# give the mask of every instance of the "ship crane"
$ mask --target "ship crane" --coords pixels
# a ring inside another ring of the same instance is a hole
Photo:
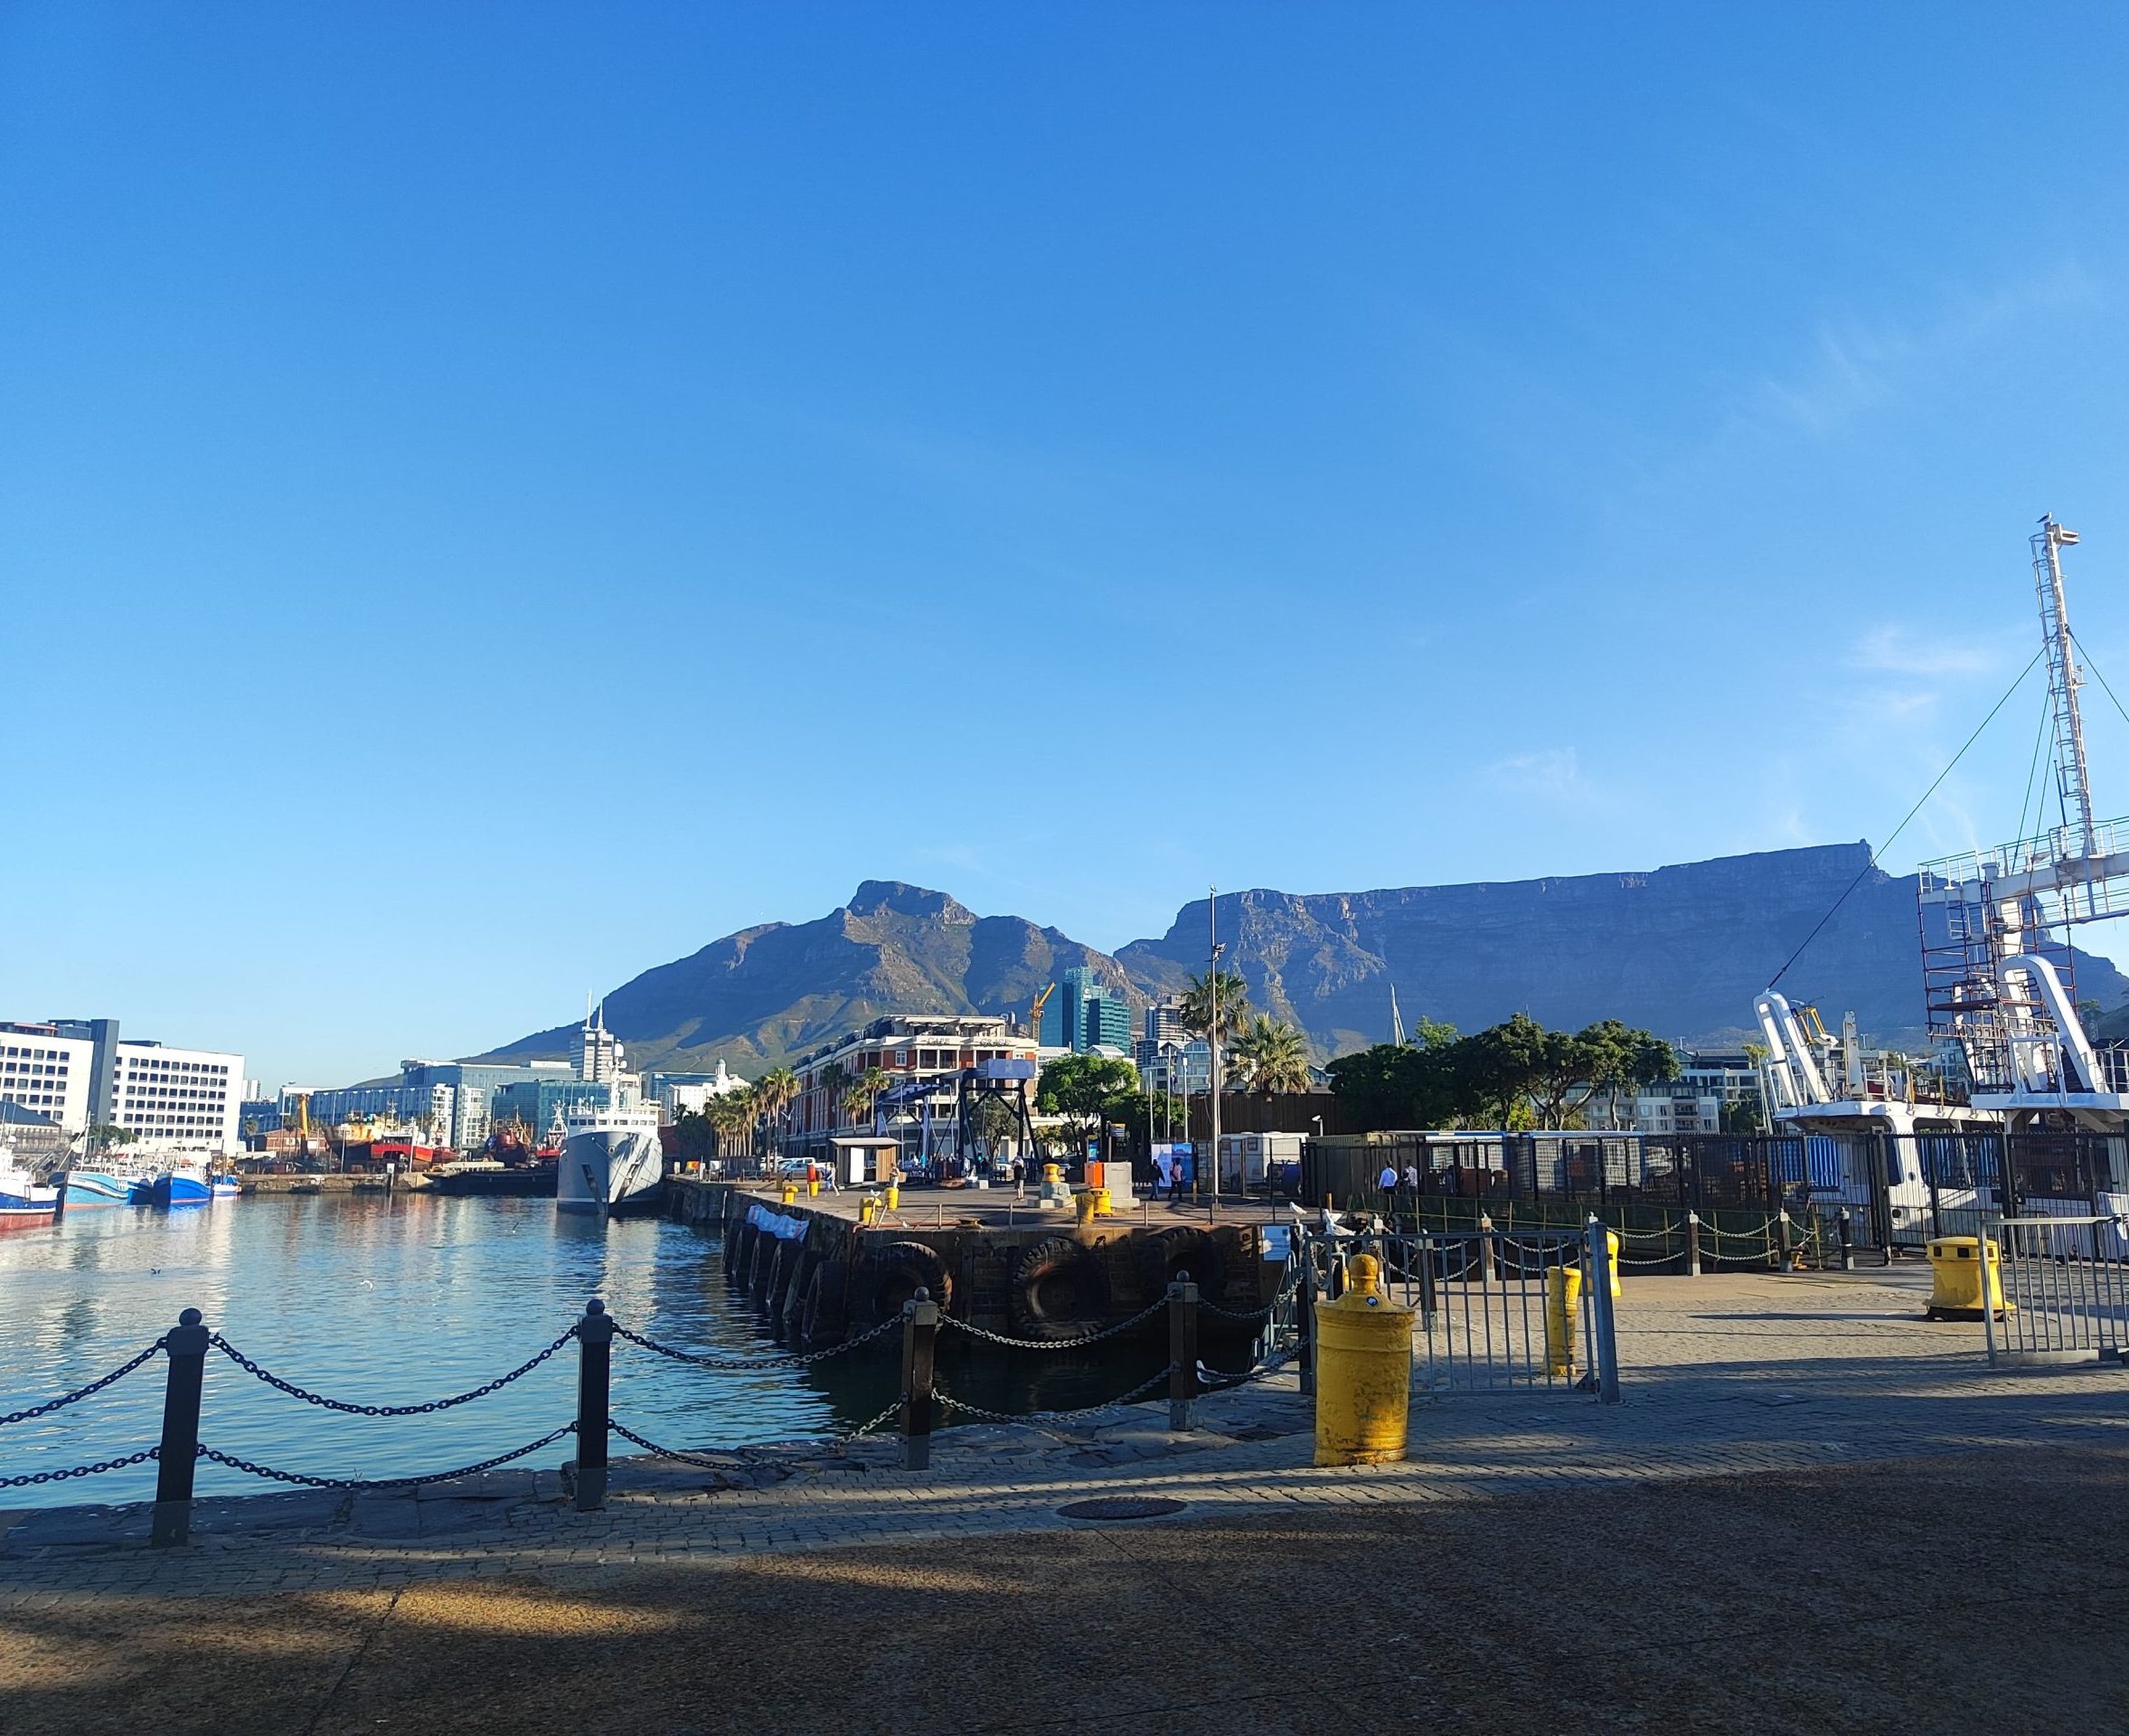
[[[2049,514],[2030,540],[2049,686],[2049,726],[2057,824],[2011,844],[1925,863],[1917,876],[1926,1003],[1931,1036],[1957,1045],[1972,1080],[1974,1107],[2002,1114],[2011,1132],[2055,1127],[2118,1134],[2129,1122],[2129,1057],[2094,1045],[2076,1012],[2074,930],[2077,925],[2129,914],[2129,820],[2096,820],[2079,702],[2083,677],[2066,600],[2061,552],[2080,539]]]

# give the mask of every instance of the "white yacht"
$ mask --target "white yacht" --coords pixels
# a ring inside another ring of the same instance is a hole
[[[561,1210],[614,1211],[653,1204],[662,1184],[664,1167],[656,1107],[611,1102],[585,1104],[567,1116],[565,1138],[557,1173],[557,1202]],[[618,1099],[622,1094],[615,1088],[611,1097]]]

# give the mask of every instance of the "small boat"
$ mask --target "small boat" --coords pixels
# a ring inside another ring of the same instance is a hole
[[[152,1184],[153,1203],[159,1206],[174,1207],[206,1203],[213,1197],[206,1165],[197,1160],[180,1160],[157,1175]]]
[[[150,1203],[154,1177],[126,1160],[102,1158],[92,1164],[69,1169],[65,1176],[65,1202],[70,1208]]]
[[[226,1173],[216,1173],[210,1177],[210,1188],[212,1198],[218,1199],[239,1197],[242,1191],[241,1182],[237,1175]]]
[[[0,1146],[0,1225],[8,1227],[52,1222],[58,1215],[61,1202],[61,1188],[40,1183],[17,1162],[12,1146]]]

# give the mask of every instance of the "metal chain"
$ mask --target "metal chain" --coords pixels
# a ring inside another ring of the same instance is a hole
[[[998,1412],[968,1404],[941,1392],[934,1394],[937,1403],[982,1420],[1010,1424],[1036,1423],[1081,1417],[1129,1405],[1170,1379],[1176,1366],[1173,1363],[1136,1387],[1119,1397],[1093,1405],[1069,1410],[1046,1410],[1013,1414]]]
[[[159,1459],[158,1447],[115,1459],[58,1470],[43,1471],[0,1478],[0,1488],[21,1487],[88,1477]]]
[[[1127,1319],[1092,1334],[1077,1337],[1049,1340],[1020,1339],[1003,1335],[942,1315],[940,1325],[973,1337],[1013,1348],[1050,1351],[1083,1348],[1126,1332],[1167,1308],[1167,1297],[1163,1297]]]
[[[892,1316],[862,1335],[819,1351],[753,1359],[723,1357],[674,1348],[617,1325],[616,1335],[670,1359],[716,1371],[740,1373],[800,1366],[816,1363],[856,1348],[902,1325],[900,1316]]]
[[[537,1368],[576,1335],[578,1328],[573,1325],[566,1333],[519,1367],[473,1390],[444,1399],[401,1406],[358,1404],[336,1400],[309,1391],[275,1374],[247,1357],[217,1333],[209,1343],[246,1371],[270,1386],[310,1404],[340,1412],[372,1417],[397,1417],[440,1411],[493,1393]]]
[[[1229,1391],[1267,1377],[1278,1372],[1301,1354],[1302,1345],[1297,1343],[1280,1354],[1265,1360],[1247,1373],[1236,1376],[1221,1376],[1219,1384],[1203,1388],[1207,1393]]]
[[[573,1420],[520,1448],[472,1465],[447,1471],[392,1478],[374,1479],[323,1477],[282,1471],[201,1445],[198,1456],[224,1466],[263,1478],[311,1487],[359,1491],[412,1486],[448,1481],[474,1475],[517,1460],[575,1431]]]
[[[1285,1285],[1270,1302],[1258,1308],[1250,1310],[1232,1310],[1201,1299],[1200,1308],[1220,1317],[1240,1321],[1265,1320],[1283,1304],[1298,1293],[1299,1284],[1295,1281]]]
[[[166,1341],[159,1339],[123,1364],[99,1378],[69,1393],[21,1411],[0,1417],[0,1428],[51,1413],[103,1390],[140,1367],[164,1348]],[[0,1486],[11,1486],[6,1483],[0,1483]]]
[[[903,1408],[907,1395],[899,1395],[891,1403],[874,1417],[856,1429],[834,1439],[840,1440],[854,1440],[872,1435],[881,1424],[898,1415]]]

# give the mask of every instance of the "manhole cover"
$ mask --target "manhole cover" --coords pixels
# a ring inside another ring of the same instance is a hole
[[[1067,1504],[1057,1510],[1060,1516],[1077,1519],[1101,1521],[1140,1519],[1163,1515],[1182,1510],[1186,1504],[1177,1498],[1151,1496],[1114,1496],[1086,1499]]]

